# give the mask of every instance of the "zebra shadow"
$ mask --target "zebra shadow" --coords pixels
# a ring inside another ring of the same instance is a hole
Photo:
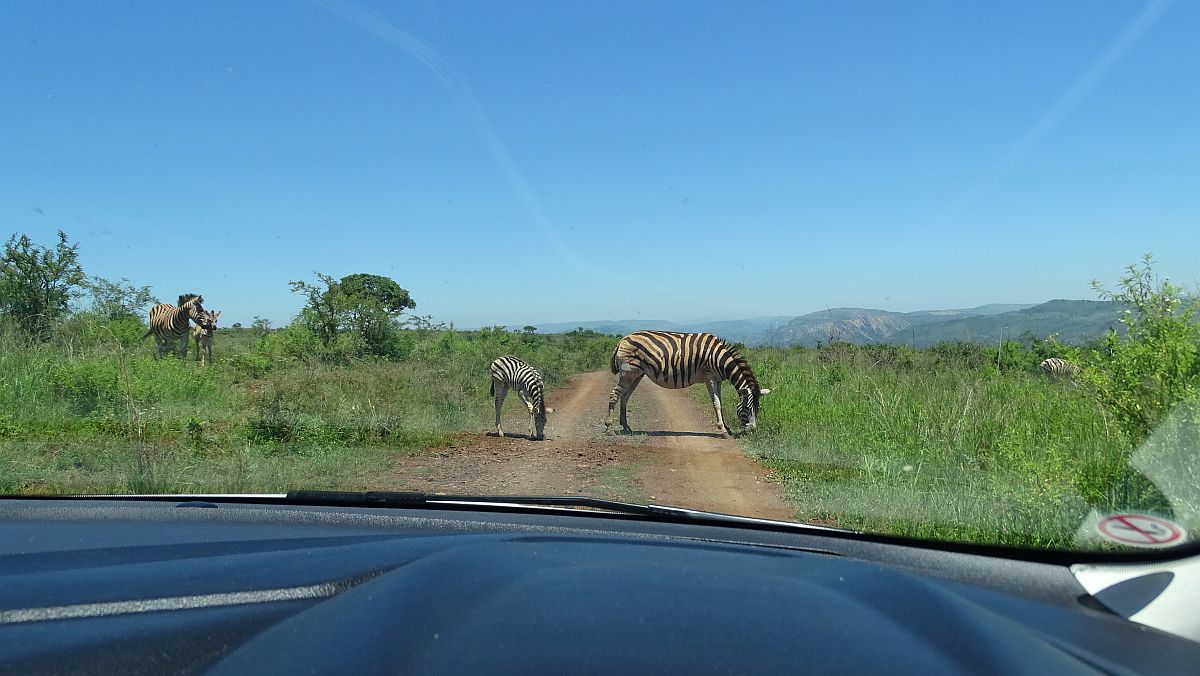
[[[720,433],[712,432],[678,431],[649,430],[643,431],[635,430],[627,435],[634,436],[663,437],[704,437],[720,439],[724,437]]]
[[[518,439],[532,441],[543,441],[548,439],[550,437],[544,437],[541,439],[534,439],[527,433],[515,433],[506,431],[503,438],[506,439]],[[494,431],[485,432],[486,437],[500,438],[498,434]]]

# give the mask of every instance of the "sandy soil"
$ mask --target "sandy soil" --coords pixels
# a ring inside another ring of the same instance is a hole
[[[506,437],[500,439],[493,431],[461,435],[448,446],[423,456],[399,459],[394,476],[380,478],[377,489],[498,495],[583,495],[637,502],[648,502],[736,514],[791,520],[797,516],[784,500],[778,485],[766,479],[766,470],[744,454],[736,440],[723,438],[714,432],[712,411],[695,399],[690,391],[665,389],[643,381],[631,398],[629,417],[634,434],[605,435],[603,421],[615,377],[605,371],[583,374],[548,396],[548,405],[556,410],[548,418],[545,442],[525,439],[529,418],[513,393],[509,394],[503,419]]]

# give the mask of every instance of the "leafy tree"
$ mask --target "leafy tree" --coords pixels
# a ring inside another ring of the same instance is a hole
[[[328,348],[336,343],[341,335],[348,334],[355,340],[361,341],[365,352],[388,357],[394,352],[398,329],[397,320],[404,310],[417,307],[409,293],[390,278],[362,273],[350,275],[338,280],[317,272],[318,283],[299,281],[290,282],[293,292],[300,293],[308,298],[299,320],[319,337],[323,346]]]
[[[262,317],[255,316],[251,325],[252,329],[257,333],[264,334],[270,331],[272,325],[270,320]]]
[[[92,310],[96,315],[109,320],[116,320],[141,317],[147,306],[156,304],[160,301],[152,295],[148,286],[137,287],[131,284],[128,279],[122,278],[118,281],[112,281],[99,277],[92,277],[83,283],[92,298]]]
[[[397,327],[395,321],[404,310],[417,307],[408,292],[390,278],[364,273],[357,273],[342,278],[337,285],[338,290],[346,299],[345,308],[349,329],[365,341],[371,353],[382,355],[387,353],[385,346],[394,336]]]
[[[239,322],[234,322],[231,326],[231,328],[236,329],[241,329],[243,325]]]
[[[289,282],[293,292],[301,294],[307,298],[307,302],[298,319],[318,336],[323,346],[327,347],[335,341],[340,331],[342,318],[345,312],[345,299],[338,289],[338,283],[331,276],[316,272],[318,283],[314,284],[302,280]]]
[[[524,333],[532,335],[538,330],[536,326],[527,325],[522,328],[522,330]]]
[[[5,245],[3,256],[0,260],[0,315],[10,317],[28,334],[41,338],[46,337],[53,323],[67,314],[70,301],[79,295],[86,278],[78,261],[78,244],[68,244],[67,234],[59,230],[58,242],[53,249],[35,245],[26,234],[13,234]]]
[[[1188,298],[1185,289],[1155,275],[1152,268],[1153,258],[1147,253],[1140,263],[1128,266],[1115,291],[1110,291],[1095,281],[1092,285],[1102,299],[1114,301],[1124,307],[1120,321],[1127,331],[1110,330],[1104,341],[1104,348],[1083,364],[1083,379],[1091,388],[1103,406],[1112,413],[1134,442],[1142,441],[1171,410],[1181,403],[1200,396],[1200,301],[1195,294]]]

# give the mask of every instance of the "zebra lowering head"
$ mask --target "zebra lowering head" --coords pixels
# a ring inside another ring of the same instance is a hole
[[[491,391],[495,399],[495,423],[498,436],[505,437],[501,424],[501,407],[509,389],[515,389],[519,397],[525,405],[530,414],[529,439],[542,441],[548,413],[552,413],[554,409],[545,407],[544,382],[541,375],[526,363],[512,355],[496,358],[491,365]]]
[[[748,363],[735,348],[710,333],[683,333],[660,331],[639,331],[623,337],[611,357],[611,371],[619,378],[610,398],[606,428],[611,430],[615,407],[620,403],[620,423],[623,431],[630,432],[627,417],[628,399],[644,376],[661,387],[676,389],[703,382],[709,389],[715,414],[718,433],[725,435],[732,433],[724,422],[720,399],[721,383],[727,379],[740,395],[736,413],[745,431],[754,431],[757,426],[762,396],[769,393],[769,389],[762,388]]]

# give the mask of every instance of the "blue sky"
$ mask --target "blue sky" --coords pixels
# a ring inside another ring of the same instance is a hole
[[[797,314],[843,305],[908,310],[1093,297],[1089,280],[1114,281],[1124,266],[1153,251],[1160,271],[1193,286],[1200,271],[1200,2],[981,3],[657,2],[362,3],[31,2],[0,7],[0,235],[23,231],[47,245],[59,228],[79,243],[87,272],[149,285],[164,300],[194,289],[230,323],[262,316],[285,323],[301,305],[288,280],[366,272],[390,276],[412,292],[420,312],[463,326],[639,317],[683,320]]]

